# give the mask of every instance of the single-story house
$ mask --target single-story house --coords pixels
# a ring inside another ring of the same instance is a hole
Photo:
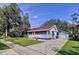
[[[56,38],[58,34],[58,30],[56,26],[57,25],[52,25],[54,26],[46,26],[34,28],[29,29],[27,32],[28,37],[33,38]]]

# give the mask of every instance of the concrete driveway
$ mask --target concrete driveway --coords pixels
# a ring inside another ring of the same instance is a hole
[[[48,40],[43,43],[38,44],[24,47],[13,43],[11,42],[7,42],[2,40],[1,42],[4,44],[5,44],[11,48],[12,49],[7,50],[10,51],[8,53],[2,52],[4,53],[0,53],[2,55],[13,55],[11,54],[16,55],[16,54],[19,55],[53,55],[57,54],[57,53],[61,48],[67,41],[68,40],[68,36],[63,36],[65,35],[59,37],[61,38],[58,39],[54,39]]]

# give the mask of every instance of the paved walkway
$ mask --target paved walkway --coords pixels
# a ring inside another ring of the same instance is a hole
[[[68,38],[63,36],[58,39],[55,39],[49,40],[43,43],[38,44],[25,47],[15,44],[11,42],[7,42],[2,40],[1,42],[4,44],[5,44],[11,48],[12,49],[7,50],[10,51],[6,53],[4,52],[5,53],[0,53],[2,55],[3,54],[4,55],[8,54],[9,55],[13,55],[11,54],[16,55],[53,55],[57,54],[57,53],[60,49],[67,41]]]
[[[19,54],[14,51],[15,50],[10,49],[6,49],[4,50],[0,50],[0,55],[17,55]]]

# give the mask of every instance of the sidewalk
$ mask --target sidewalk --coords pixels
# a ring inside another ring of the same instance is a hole
[[[18,55],[18,53],[17,53],[11,49],[6,49],[4,50],[0,50],[0,55]]]
[[[15,51],[13,52],[9,51],[11,52],[9,54],[4,52],[4,54],[8,54],[8,55],[13,53],[14,56],[14,54],[23,55],[53,55],[57,54],[57,53],[60,49],[67,41],[68,38],[63,36],[63,37],[58,38],[60,39],[55,39],[49,40],[43,43],[38,44],[25,47],[15,44],[11,42],[7,42],[3,40],[1,41],[2,43],[7,45],[8,46],[12,49],[12,51]]]
[[[7,42],[9,41],[5,42],[7,41],[1,41],[2,43],[8,46],[19,55],[37,55],[35,54],[41,55],[42,53],[41,52],[37,52],[34,50],[27,48],[24,47],[13,43],[11,42]],[[5,52],[4,51],[4,53],[5,53]],[[12,52],[11,51],[11,53],[12,53]]]

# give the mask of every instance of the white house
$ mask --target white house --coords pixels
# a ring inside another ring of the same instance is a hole
[[[42,27],[32,28],[27,31],[28,37],[33,38],[56,38],[58,34],[58,31],[56,25],[52,25],[54,26],[46,26]]]

